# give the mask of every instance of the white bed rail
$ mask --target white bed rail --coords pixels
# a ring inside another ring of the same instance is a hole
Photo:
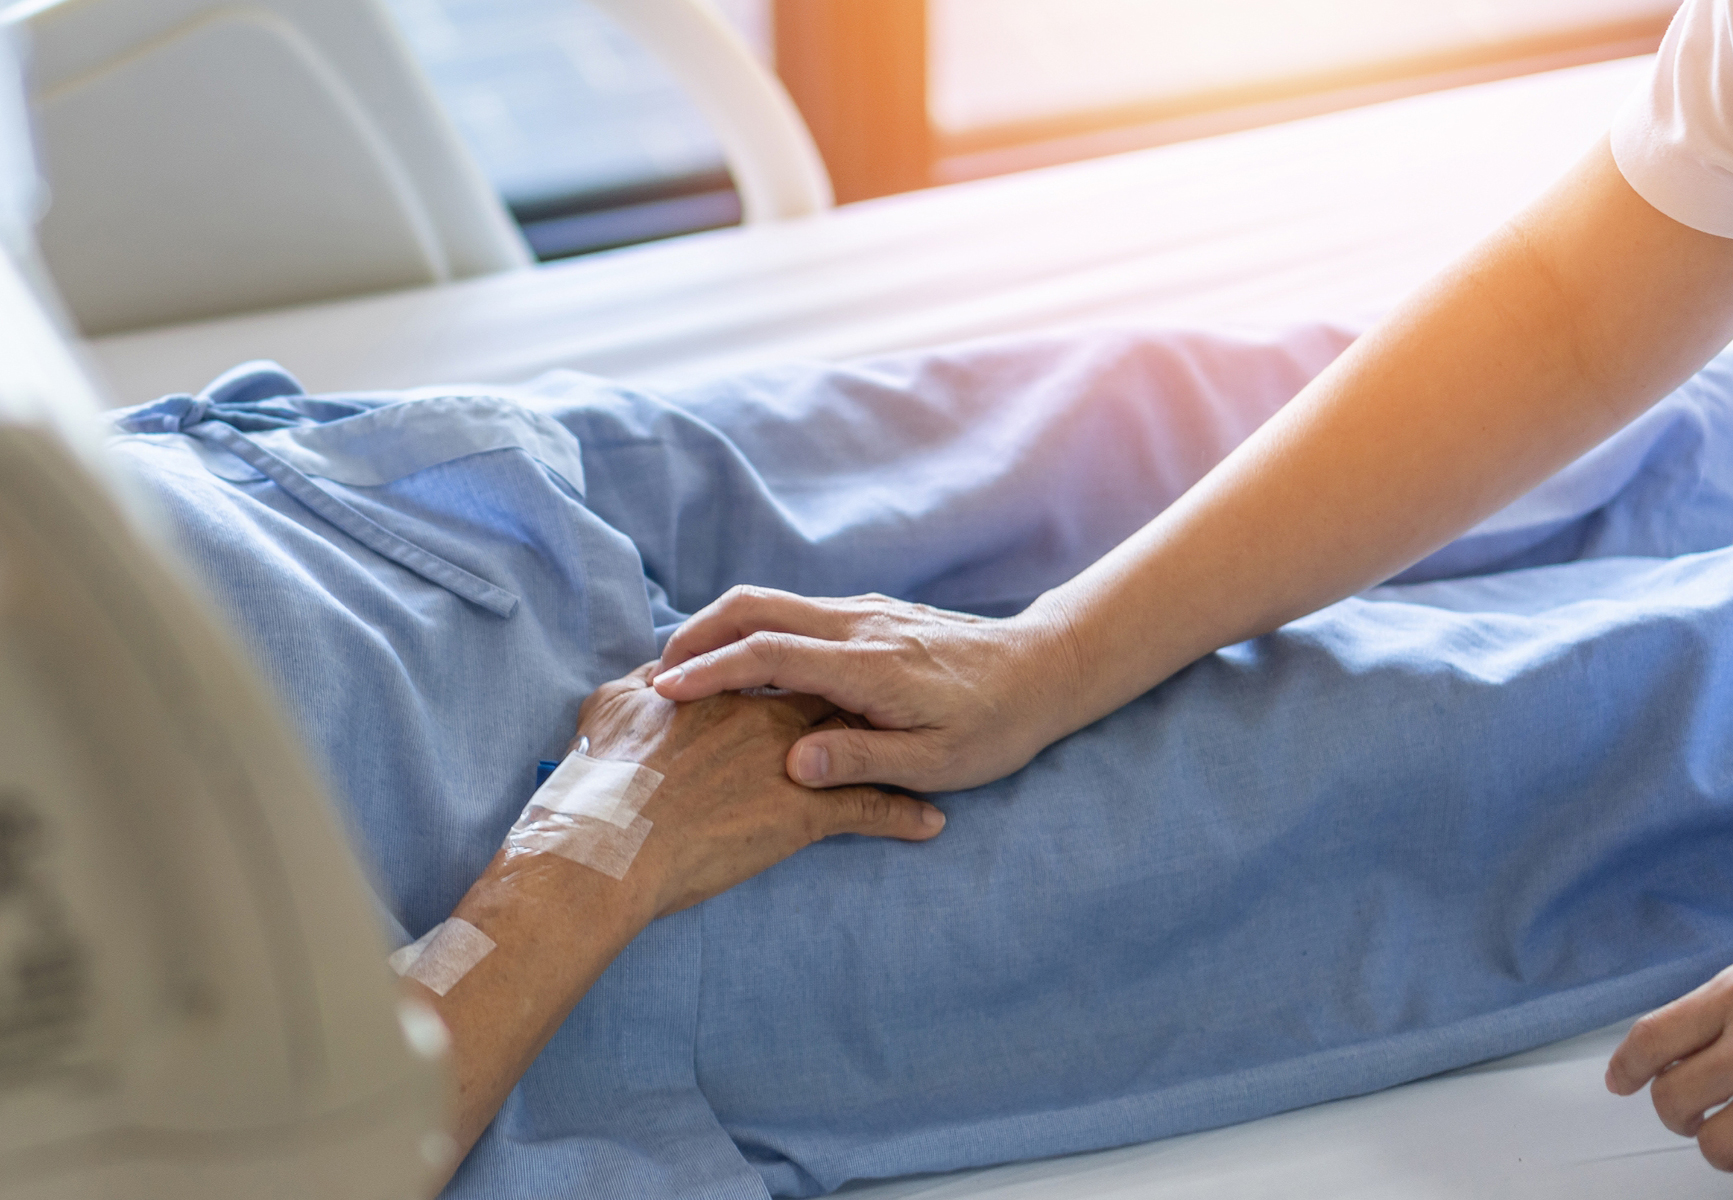
[[[527,267],[532,260],[515,224],[443,110],[427,78],[379,0],[27,0],[9,6],[0,0],[0,26],[22,26],[33,44],[32,101],[52,203],[38,230],[43,257],[83,331],[94,335],[440,283]],[[751,223],[810,215],[831,206],[830,183],[811,138],[785,90],[708,0],[590,0],[665,62],[713,124]]]
[[[761,65],[743,39],[709,0],[588,0],[655,53],[700,107],[718,138],[739,192],[746,223],[806,216],[828,209],[834,204],[830,178],[806,126],[781,82]]]

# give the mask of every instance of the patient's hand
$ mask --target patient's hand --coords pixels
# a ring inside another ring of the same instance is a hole
[[[451,1035],[451,1067],[455,1085],[450,1170],[466,1154],[537,1054],[611,962],[650,921],[713,896],[822,838],[843,832],[923,841],[939,833],[945,820],[935,807],[909,797],[858,787],[815,792],[790,782],[782,767],[790,746],[816,724],[843,723],[834,706],[813,696],[732,694],[677,706],[651,690],[649,665],[598,689],[582,706],[578,727],[596,757],[640,762],[665,776],[640,812],[653,826],[622,879],[549,853],[498,853],[452,913],[484,934],[492,946],[448,991],[435,993],[420,982],[405,982],[408,992],[440,1013]]]
[[[791,782],[784,771],[785,758],[795,741],[816,727],[845,728],[834,704],[810,695],[729,693],[677,706],[650,687],[653,663],[624,678],[600,687],[581,708],[578,733],[589,738],[592,756],[640,762],[665,776],[641,813],[655,825],[628,874],[654,883],[654,915],[662,916],[702,901],[750,877],[817,840],[843,832],[920,841],[936,836],[945,822],[938,809],[919,800],[862,786],[814,792]]]
[[[1723,1108],[1733,1096],[1733,968],[1729,968],[1695,991],[1640,1018],[1611,1058],[1606,1078],[1608,1089],[1620,1095],[1632,1095],[1652,1079],[1651,1100],[1664,1125],[1675,1133],[1696,1139],[1705,1158],[1721,1171],[1733,1171],[1733,1108]]]

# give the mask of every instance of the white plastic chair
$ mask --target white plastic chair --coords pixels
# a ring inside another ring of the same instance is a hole
[[[32,99],[52,203],[38,230],[41,251],[71,311],[88,336],[440,282],[528,266],[532,260],[514,224],[442,110],[427,80],[378,0],[28,0],[5,11],[3,20],[24,27],[33,45]],[[830,205],[829,182],[809,136],[785,93],[706,0],[596,0],[600,6],[668,63],[715,125],[750,221],[805,215]]]

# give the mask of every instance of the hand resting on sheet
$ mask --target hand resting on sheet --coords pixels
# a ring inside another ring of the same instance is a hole
[[[1065,732],[1063,697],[1076,673],[1075,657],[1064,654],[1065,643],[1038,605],[1015,617],[995,620],[872,595],[841,599],[811,599],[772,589],[737,586],[687,620],[668,641],[653,685],[665,697],[686,702],[730,689],[770,686],[824,695],[843,709],[863,715],[873,728],[844,727],[814,731],[798,741],[787,756],[788,776],[813,788],[873,782],[929,791],[957,790],[990,782],[1022,767],[1047,744]]]
[[[838,722],[835,706],[812,696],[793,694],[725,695],[681,706],[668,702],[649,688],[649,665],[600,688],[581,707],[577,734],[589,738],[591,756],[638,762],[665,776],[641,812],[654,826],[622,880],[549,853],[497,854],[452,914],[483,931],[497,945],[442,997],[412,981],[404,984],[439,1012],[451,1034],[455,1099],[453,1168],[466,1155],[531,1062],[612,960],[649,922],[718,894],[822,838],[847,833],[921,841],[935,836],[945,825],[939,809],[918,800],[862,787],[817,792],[790,782],[782,766],[792,742],[816,725]]]
[[[1728,969],[1691,993],[1640,1018],[1614,1054],[1606,1075],[1608,1089],[1619,1095],[1631,1096],[1652,1080],[1651,1099],[1665,1127],[1682,1136],[1695,1138],[1705,1159],[1721,1170],[1733,1172],[1733,1107],[1724,1107],[1733,1096],[1733,968]]]

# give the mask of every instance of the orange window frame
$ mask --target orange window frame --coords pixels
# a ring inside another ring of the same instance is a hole
[[[1370,64],[1350,76],[1274,78],[1259,88],[1093,112],[1056,114],[1054,118],[942,138],[933,130],[928,108],[928,0],[772,0],[776,68],[809,125],[830,173],[839,203],[1240,129],[1437,89],[1654,51],[1666,29],[1666,18],[1586,26],[1490,47]]]

